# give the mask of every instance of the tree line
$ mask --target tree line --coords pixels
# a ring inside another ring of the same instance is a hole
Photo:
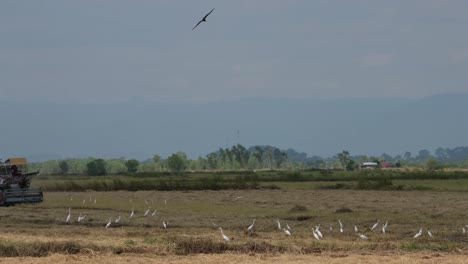
[[[383,162],[392,162],[396,167],[403,166],[423,167],[437,169],[444,167],[468,167],[468,147],[444,148],[437,148],[433,154],[425,149],[420,151],[414,157],[410,152],[406,152],[402,155],[391,156],[385,153],[379,156],[353,155],[345,150],[331,157],[325,158],[318,156],[309,157],[304,153],[299,153],[292,149],[284,150],[268,145],[258,145],[247,148],[240,144],[227,148],[221,148],[208,154],[204,157],[200,156],[196,159],[189,159],[185,152],[177,152],[165,158],[155,153],[152,158],[144,161],[139,161],[135,159],[117,158],[113,159],[89,158],[74,158],[33,163],[29,164],[28,170],[38,170],[45,174],[65,175],[69,174],[78,175],[109,175],[130,174],[139,172],[163,172],[168,171],[178,173],[188,170],[195,171],[212,170],[230,170],[281,169],[337,169],[352,170],[357,169],[361,162],[374,161],[378,163]]]

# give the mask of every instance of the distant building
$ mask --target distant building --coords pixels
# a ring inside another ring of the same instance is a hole
[[[379,165],[378,163],[374,162],[362,162],[361,164],[360,162],[360,166],[359,164],[360,169],[374,169],[378,167]]]
[[[380,167],[383,168],[390,168],[395,166],[391,163],[389,162],[380,162]]]
[[[359,164],[360,169],[367,169],[384,168],[390,168],[395,166],[392,163],[388,162],[379,162],[381,163],[373,162],[363,162]]]

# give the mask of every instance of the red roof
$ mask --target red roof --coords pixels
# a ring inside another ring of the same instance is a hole
[[[380,166],[383,168],[388,168],[393,167],[393,164],[389,162],[380,162]]]

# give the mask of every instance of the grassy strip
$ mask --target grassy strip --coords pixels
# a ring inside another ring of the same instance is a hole
[[[157,253],[167,253],[167,249],[162,246],[163,252],[143,247],[139,247],[134,245],[130,245],[126,244],[122,246],[101,246],[90,243],[84,244],[74,241],[51,241],[45,242],[41,241],[27,242],[0,240],[0,257],[44,257],[50,254],[62,254],[66,255],[83,254],[106,253],[118,254],[129,253],[146,253],[150,252]]]
[[[128,176],[87,177],[79,176],[46,176],[33,181],[33,187],[41,187],[46,191],[84,191],[88,190],[103,191],[126,190],[130,191],[145,190],[171,191],[176,190],[224,190],[228,189],[239,190],[260,188],[260,183],[283,182],[287,183],[314,182],[339,182],[334,185],[327,185],[322,188],[329,189],[385,190],[430,190],[429,186],[421,185],[394,184],[393,180],[418,180],[422,181],[437,180],[467,180],[468,172],[446,171],[437,172],[415,171],[408,171],[376,170],[374,171],[356,171],[352,172],[332,171],[327,173],[302,171],[269,171],[253,172],[249,171],[239,172],[209,172],[185,173],[181,175],[175,175],[168,173],[158,173],[153,178],[151,173],[139,174]],[[270,184],[269,188],[279,188]]]

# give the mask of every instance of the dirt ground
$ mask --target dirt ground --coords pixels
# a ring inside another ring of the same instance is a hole
[[[328,263],[332,264],[349,263],[361,264],[370,263],[377,263],[396,264],[403,263],[407,264],[420,263],[428,264],[435,263],[442,263],[455,264],[468,263],[468,255],[463,255],[441,254],[432,252],[422,253],[396,255],[375,255],[353,254],[319,255],[321,256],[309,255],[240,255],[234,254],[212,255],[172,256],[131,255],[57,255],[52,255],[47,257],[35,258],[31,257],[11,258],[1,258],[0,263],[19,264],[19,263],[38,264],[53,263],[57,264],[64,263],[85,263],[118,264],[123,263],[130,264],[135,264],[162,263],[166,264],[189,263],[201,263],[205,264],[218,263],[292,263]]]

